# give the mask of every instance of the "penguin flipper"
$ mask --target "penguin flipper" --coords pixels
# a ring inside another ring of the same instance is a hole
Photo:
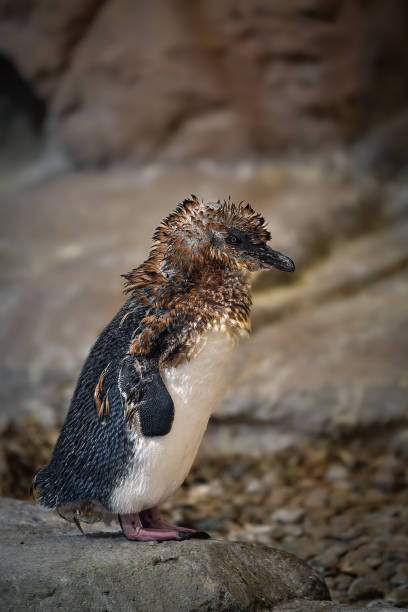
[[[148,437],[163,436],[170,432],[174,418],[174,404],[161,376],[158,359],[131,356],[127,355],[122,363],[119,375],[119,389],[125,404],[125,419],[131,429],[137,421],[140,425],[140,429],[143,436]]]

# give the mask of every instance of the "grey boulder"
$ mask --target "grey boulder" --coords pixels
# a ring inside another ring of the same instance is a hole
[[[214,540],[155,543],[138,543],[125,540],[116,526],[110,528],[97,525],[87,528],[89,536],[85,537],[52,513],[48,513],[31,503],[2,498],[0,502],[1,521],[0,594],[0,606],[2,610],[140,610],[149,611],[180,610],[184,611],[203,610],[269,610],[279,603],[298,597],[310,600],[324,600],[330,597],[323,579],[318,573],[292,554],[264,546]]]
[[[273,612],[391,612],[398,609],[382,602],[375,603],[374,605],[370,604],[368,607],[360,605],[350,605],[326,601],[309,601],[296,599],[291,601],[280,604],[273,608]]]

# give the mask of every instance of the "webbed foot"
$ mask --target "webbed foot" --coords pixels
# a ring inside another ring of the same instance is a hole
[[[143,541],[154,541],[183,540],[192,538],[207,539],[210,537],[206,532],[199,531],[170,524],[163,520],[157,508],[153,508],[139,513],[117,515],[124,535],[128,540]]]
[[[162,517],[158,508],[154,507],[140,512],[140,519],[143,526],[148,528],[169,529],[184,533],[182,539],[196,538],[201,539],[209,539],[210,535],[206,532],[171,524],[165,521]]]

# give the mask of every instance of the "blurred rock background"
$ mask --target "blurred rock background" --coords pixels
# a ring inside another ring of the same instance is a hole
[[[253,334],[237,354],[229,389],[211,421],[195,472],[182,496],[213,481],[202,471],[209,455],[222,466],[238,453],[246,466],[249,491],[261,487],[263,500],[273,483],[258,474],[264,464],[289,469],[291,456],[308,471],[305,447],[320,448],[321,470],[305,489],[342,487],[358,478],[357,492],[331,507],[331,517],[317,516],[318,524],[356,508],[371,487],[381,492],[363,512],[378,513],[381,527],[372,528],[381,540],[384,513],[402,510],[407,481],[408,431],[408,152],[408,4],[403,0],[249,0],[245,1],[128,0],[0,1],[0,137],[1,367],[0,459],[1,493],[25,498],[33,474],[48,458],[84,358],[97,335],[122,302],[120,275],[145,259],[154,226],[183,198],[193,192],[203,199],[246,199],[268,219],[274,246],[294,258],[298,270],[290,278],[278,272],[258,276],[254,282]],[[372,571],[391,563],[375,597],[400,589],[391,602],[408,600],[406,568],[396,567],[404,561],[377,554],[381,561]],[[283,524],[282,545],[304,540],[298,524],[305,519],[272,514],[288,504],[282,493],[254,523]],[[354,566],[339,567],[345,551],[338,547],[324,570],[339,578],[340,599],[371,599],[373,589],[347,595]],[[212,526],[215,532],[258,534],[248,517],[239,527]],[[296,478],[289,476],[278,485],[293,487],[292,504],[301,507],[305,498],[296,489]],[[261,537],[277,545],[274,530]],[[406,528],[390,520],[390,533]]]

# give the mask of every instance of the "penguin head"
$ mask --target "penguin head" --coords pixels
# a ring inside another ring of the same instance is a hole
[[[272,249],[267,243],[271,237],[265,226],[265,220],[260,214],[255,212],[249,204],[236,204],[231,201],[201,202],[194,195],[183,201],[163,222],[154,233],[153,256],[161,256],[162,270],[181,269],[188,272],[195,268],[204,269],[209,266],[220,266],[252,271],[274,268],[285,271],[292,272],[295,268],[293,261],[287,256]]]

